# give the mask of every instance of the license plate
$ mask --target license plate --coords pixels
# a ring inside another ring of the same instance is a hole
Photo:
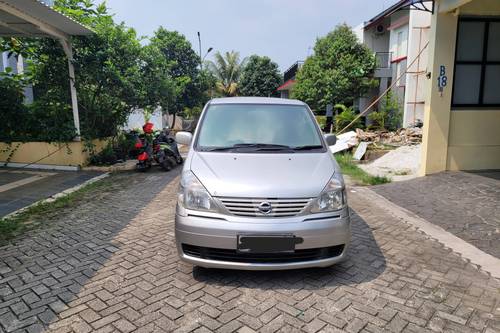
[[[264,236],[260,235],[256,236],[248,235],[238,235],[237,240],[237,248],[239,252],[246,253],[265,253],[288,252],[293,252],[295,249],[295,245],[302,243],[303,239],[299,237],[295,237],[294,235],[274,235]]]

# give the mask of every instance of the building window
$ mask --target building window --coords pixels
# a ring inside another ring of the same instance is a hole
[[[484,107],[500,107],[500,84],[498,83],[500,79],[500,18],[461,18],[458,24],[453,93],[452,105],[458,107]]]
[[[397,37],[397,44],[396,57],[398,58],[403,56],[403,32],[401,31],[402,32],[398,32]]]

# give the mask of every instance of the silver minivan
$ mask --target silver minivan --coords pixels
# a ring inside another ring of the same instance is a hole
[[[349,212],[343,178],[328,146],[335,144],[335,135],[323,136],[312,112],[306,104],[296,100],[249,97],[212,99],[204,108],[194,136],[186,132],[178,132],[176,138],[179,144],[191,145],[181,176],[175,220],[175,234],[178,252],[182,260],[203,267],[255,270],[271,270],[329,266],[344,259],[351,237]]]

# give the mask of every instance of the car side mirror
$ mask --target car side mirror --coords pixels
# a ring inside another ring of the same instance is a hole
[[[336,135],[332,134],[325,134],[324,136],[328,146],[332,146],[336,144],[337,139]]]
[[[186,145],[190,145],[191,142],[193,137],[191,133],[187,132],[184,132],[180,131],[182,132],[177,132],[175,138],[178,144]]]

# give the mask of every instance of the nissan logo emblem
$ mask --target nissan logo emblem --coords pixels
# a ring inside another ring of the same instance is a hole
[[[260,212],[267,215],[267,214],[271,213],[272,209],[272,207],[270,203],[268,202],[263,202],[259,204],[258,208]]]

